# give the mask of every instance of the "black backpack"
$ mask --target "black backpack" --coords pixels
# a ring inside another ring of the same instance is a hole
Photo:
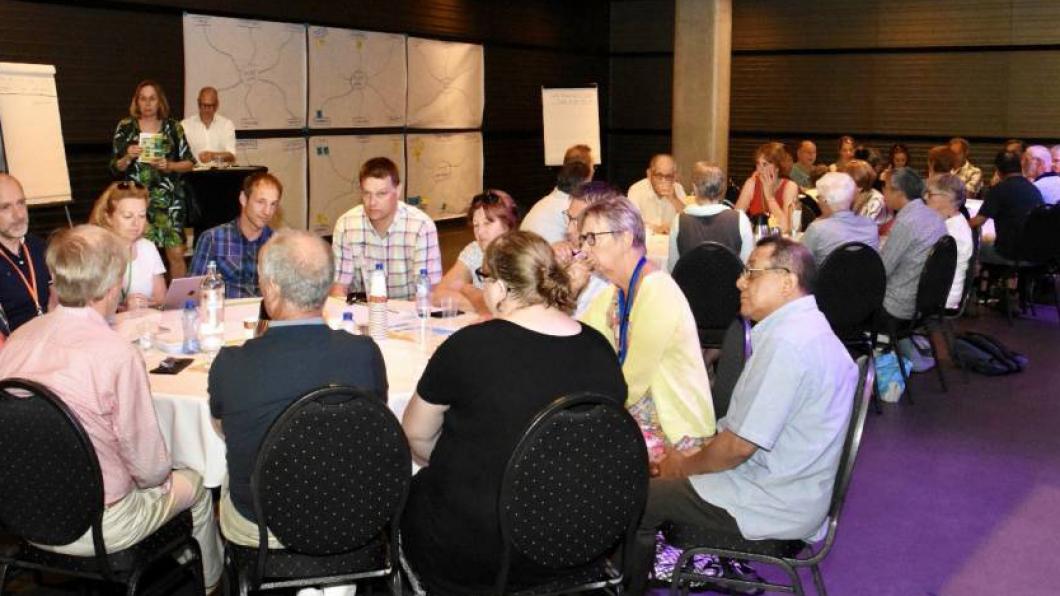
[[[1008,349],[995,338],[981,333],[969,332],[961,334],[956,338],[954,348],[954,356],[959,364],[966,367],[975,372],[989,376],[997,376],[1020,372],[1027,366],[1028,360],[1026,356]]]

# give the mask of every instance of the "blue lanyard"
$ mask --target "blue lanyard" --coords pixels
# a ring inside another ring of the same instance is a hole
[[[620,288],[618,288],[619,310],[619,327],[618,356],[619,364],[623,365],[628,353],[628,334],[629,318],[631,311],[637,282],[641,271],[646,262],[645,256],[641,256],[632,274],[629,286],[629,296]]]

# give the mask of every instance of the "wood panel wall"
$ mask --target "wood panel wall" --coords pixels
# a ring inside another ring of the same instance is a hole
[[[897,140],[910,145],[914,166],[924,168],[927,148],[959,135],[972,141],[972,159],[990,177],[993,157],[1005,139],[1013,137],[1052,145],[1060,135],[1060,49],[1060,3],[1027,0],[871,0],[856,2],[834,0],[746,0],[734,3],[730,170],[739,179],[751,173],[753,147],[769,139],[793,142],[805,137],[817,141],[820,161],[834,161],[836,138],[845,133],[885,151]]]
[[[577,86],[594,82],[601,85],[601,97],[607,97],[609,86],[609,5],[608,0],[508,2],[485,0],[371,0],[352,2],[321,0],[116,0],[91,4],[74,0],[39,2],[0,0],[0,61],[56,64],[61,114],[74,199],[71,209],[75,222],[85,220],[91,203],[110,179],[106,169],[114,126],[127,112],[132,90],[140,79],[153,78],[162,83],[176,116],[183,115],[183,68],[182,13],[186,11],[225,16],[266,19],[410,34],[446,40],[479,43],[485,45],[485,109],[483,127],[486,186],[507,189],[525,208],[552,188],[555,173],[542,164],[540,86]],[[65,222],[61,208],[38,208],[31,215],[34,231],[45,232]],[[604,123],[608,122],[607,103],[602,103]]]

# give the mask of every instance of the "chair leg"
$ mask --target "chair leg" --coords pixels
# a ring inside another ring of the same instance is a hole
[[[1054,305],[1057,311],[1058,321],[1060,321],[1060,277],[1054,273],[1051,275],[1053,282],[1053,287]]]
[[[824,583],[822,575],[818,565],[815,564],[811,566],[811,570],[813,577],[816,591],[819,596],[826,596],[827,592]]]

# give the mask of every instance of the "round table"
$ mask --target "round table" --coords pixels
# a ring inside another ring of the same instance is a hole
[[[143,353],[148,370],[154,369],[166,356],[193,357],[195,362],[176,375],[149,374],[150,384],[161,432],[170,451],[174,468],[189,468],[201,473],[206,487],[220,487],[226,474],[225,443],[213,427],[209,410],[207,386],[210,361],[204,354],[185,355],[169,353],[178,349],[181,342],[181,310],[161,312],[152,310],[118,315],[117,330],[132,341],[145,327],[156,329],[155,346]],[[477,320],[477,315],[466,314],[450,319],[429,319],[425,322],[416,317],[413,302],[391,300],[388,304],[388,338],[379,344],[385,361],[389,386],[388,405],[399,420],[434,349],[456,330]],[[256,319],[261,299],[228,300],[225,309],[225,329],[226,345],[239,345],[246,341],[245,319]],[[330,299],[324,313],[327,321],[339,321],[344,304]],[[367,308],[363,305],[354,305],[356,321],[367,321]]]

